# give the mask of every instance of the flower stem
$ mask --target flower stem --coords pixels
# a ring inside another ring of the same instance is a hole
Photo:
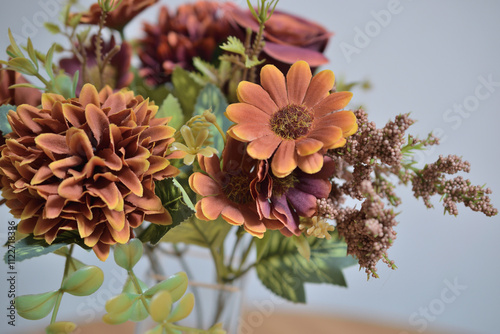
[[[149,313],[149,306],[143,293],[142,289],[136,276],[133,271],[134,270],[129,270],[128,272],[128,276],[130,277],[133,284],[135,288],[137,293],[141,295],[140,298],[144,306],[148,313]]]
[[[50,324],[51,324],[55,323],[57,315],[64,292],[62,290],[61,292],[62,286],[68,274],[70,266],[70,264],[72,261],[72,253],[74,248],[74,244],[72,244],[66,256],[65,266],[64,268],[63,277],[61,282],[61,286],[58,292],[54,308],[52,315]]]

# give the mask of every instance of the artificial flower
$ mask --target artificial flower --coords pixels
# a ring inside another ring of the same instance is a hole
[[[74,75],[76,71],[79,71],[79,79],[77,88],[77,92],[80,91],[86,78],[86,83],[91,83],[97,86],[109,86],[113,89],[118,89],[126,87],[133,81],[133,74],[130,70],[132,54],[132,47],[126,42],[122,42],[120,49],[114,56],[110,58],[103,71],[102,82],[99,73],[96,50],[96,42],[97,36],[93,35],[89,44],[85,49],[86,59],[86,63],[82,64],[80,60],[75,55],[71,58],[65,58],[60,60],[60,67],[64,69],[69,75]],[[116,44],[114,36],[111,36],[110,42],[101,42],[101,54],[105,55],[115,48]]]
[[[136,16],[146,8],[158,2],[158,0],[121,0],[120,4],[106,16],[105,24],[104,25],[110,28],[120,31]],[[87,12],[83,13],[80,22],[83,23],[96,25],[99,24],[101,18],[102,12],[100,5],[96,3],[94,3]],[[113,0],[115,3],[120,0]]]
[[[324,27],[314,22],[306,20],[300,17],[280,11],[275,10],[270,18],[266,23],[264,33],[265,44],[263,50],[267,63],[273,64],[283,71],[298,60],[305,60],[311,67],[315,68],[328,62],[327,58],[323,54],[332,33],[328,32]],[[259,30],[259,25],[255,18],[249,10],[245,10],[235,7],[227,8],[236,22],[243,28],[249,28],[256,34]]]
[[[20,73],[10,70],[2,69],[2,65],[0,63],[0,105],[8,104],[12,105],[16,105],[27,104],[34,106],[39,106],[41,99],[41,92],[34,88],[23,87],[17,88],[8,88],[11,86],[17,84],[25,84],[29,83]]]
[[[167,82],[176,66],[191,70],[193,69],[193,58],[198,57],[203,60],[210,62],[216,58],[216,53],[220,44],[226,41],[228,36],[238,36],[239,31],[226,10],[232,5],[206,1],[197,1],[199,2],[179,6],[175,14],[170,14],[166,6],[160,9],[158,24],[154,25],[147,23],[143,26],[146,35],[140,42],[139,56],[142,62],[141,74],[149,84],[156,85]]]
[[[168,126],[166,118],[154,118],[158,107],[130,91],[113,93],[108,86],[99,93],[93,85],[85,84],[79,98],[67,99],[57,94],[43,94],[41,109],[28,105],[19,106],[16,112],[10,111],[8,116],[13,132],[7,136],[0,161],[0,173],[2,177],[2,194],[13,215],[20,219],[17,230],[22,233],[33,234],[35,238],[42,238],[50,245],[63,231],[77,231],[87,247],[92,247],[99,259],[106,260],[111,246],[116,243],[126,243],[133,235],[132,229],[138,227],[145,219],[154,223],[168,225],[173,221],[155,193],[155,181],[176,175],[179,171],[170,164],[166,152],[173,139],[174,129]]]
[[[260,78],[261,86],[244,80],[238,85],[237,94],[240,102],[229,105],[226,111],[227,118],[236,123],[227,133],[241,141],[248,142],[247,151],[252,158],[263,160],[272,158],[271,167],[273,174],[278,177],[287,177],[297,166],[303,171],[310,174],[318,173],[323,165],[323,150],[337,148],[345,145],[346,137],[357,131],[356,118],[352,111],[342,110],[348,104],[353,94],[349,92],[340,92],[330,93],[335,81],[333,72],[329,70],[322,71],[313,77],[309,65],[303,61],[297,61],[289,70],[286,78],[274,65],[267,65],[262,68]]]
[[[209,135],[209,132],[207,128],[204,128],[197,132],[196,140],[190,127],[183,125],[180,130],[180,132],[184,140],[185,144],[178,142],[173,143],[171,147],[173,151],[174,150],[182,151],[183,163],[186,165],[191,165],[194,161],[197,155],[199,154],[206,157],[210,157],[218,153],[216,149],[212,147],[202,147]]]
[[[277,219],[283,223],[284,227],[281,231],[283,234],[289,236],[293,234],[300,235],[302,232],[299,227],[300,223],[300,217],[313,217],[317,212],[317,203],[318,199],[325,198],[329,196],[332,185],[329,179],[333,174],[335,169],[335,164],[331,158],[325,156],[325,160],[321,170],[314,174],[307,174],[296,168],[291,174],[283,178],[275,177],[269,167],[269,162],[266,160],[261,161],[258,168],[257,177],[252,181],[251,188],[252,195],[256,200],[258,212],[261,218],[273,218]]]
[[[199,156],[200,167],[206,173],[196,172],[189,177],[190,187],[198,194],[204,197],[196,203],[196,218],[208,221],[216,219],[220,216],[230,224],[243,226],[246,231],[257,237],[262,238],[266,229],[283,229],[283,224],[278,221],[259,217],[256,209],[255,202],[250,191],[250,184],[255,179],[257,170],[255,165],[259,162],[246,155],[245,144],[229,137],[222,155],[222,170],[218,155],[210,157]]]

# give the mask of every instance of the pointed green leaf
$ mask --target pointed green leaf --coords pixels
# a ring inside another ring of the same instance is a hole
[[[10,44],[9,48],[12,54],[11,56],[14,57],[24,57],[24,56],[21,50],[17,44],[14,38],[10,29],[9,27],[8,32],[8,33]]]
[[[174,186],[176,186],[178,188],[182,195],[184,202],[191,210],[195,211],[195,207],[190,198],[186,190],[179,182],[176,178],[174,178],[172,179]]]
[[[172,297],[168,291],[163,290],[158,292],[151,298],[150,307],[150,315],[154,321],[160,323],[165,321],[169,315],[171,310],[172,304]]]
[[[259,65],[265,62],[265,59],[260,60],[255,57],[254,56],[251,60],[248,56],[245,56],[245,64],[246,68],[251,68],[255,66]]]
[[[104,279],[104,275],[102,270],[95,266],[86,266],[79,269],[67,277],[62,283],[61,290],[70,294],[77,296],[86,296],[91,294],[98,290],[102,284]]]
[[[44,240],[34,239],[31,235],[15,243],[16,255],[16,262],[18,262],[35,257],[51,253],[62,247],[66,246],[66,244],[56,242],[49,246]],[[7,252],[4,258],[5,263],[7,263]]]
[[[214,66],[214,65],[205,61],[198,57],[194,57],[196,58],[193,58],[193,65],[196,69],[213,83],[217,83],[218,81],[218,71]]]
[[[131,308],[130,320],[135,322],[139,322],[145,320],[149,315],[147,308],[144,305],[142,300],[138,298],[133,304]],[[145,302],[149,303],[149,299]]]
[[[185,121],[185,115],[184,115],[180,104],[177,98],[170,94],[169,94],[160,107],[158,112],[155,117],[158,118],[173,117],[168,123],[168,125],[176,129],[178,129],[183,125]]]
[[[57,34],[60,33],[60,28],[57,24],[50,22],[44,22],[44,26],[49,32],[53,34]]]
[[[13,58],[8,61],[9,67],[20,73],[28,75],[35,75],[39,72],[38,71],[35,67],[31,61],[26,58],[20,57],[16,58]]]
[[[188,278],[185,272],[180,272],[171,276],[165,280],[158,283],[143,293],[148,299],[160,291],[169,291],[172,302],[176,302],[178,300],[183,296],[187,289],[188,285]]]
[[[230,224],[220,218],[214,221],[202,221],[193,217],[174,228],[162,238],[162,242],[169,242],[176,243],[180,242],[208,248],[213,247],[217,248],[221,246],[231,228]]]
[[[305,259],[309,261],[310,260],[311,252],[310,245],[304,234],[299,235],[301,236],[294,236],[292,237],[294,241],[297,248],[297,250]]]
[[[40,294],[25,295],[15,298],[15,306],[18,314],[22,317],[29,320],[38,320],[43,318],[49,314],[52,310],[54,306],[59,293],[58,291],[49,292]]]
[[[238,38],[233,36],[229,36],[227,42],[221,45],[220,48],[226,51],[238,54],[245,57],[246,56],[245,49],[244,45],[243,44]]]
[[[46,60],[45,65],[45,69],[51,80],[54,81],[54,74],[52,66],[53,62],[53,54],[56,47],[56,46],[54,43],[48,51],[45,58]]]
[[[35,66],[36,68],[37,73],[39,69],[37,56],[31,40],[32,39],[28,38],[27,43],[27,51],[29,56],[31,60]]]
[[[346,243],[338,238],[337,233],[333,233],[330,240],[311,237],[307,238],[310,246],[311,255],[309,261],[299,254],[292,238],[284,237],[279,231],[267,231],[263,239],[257,240],[257,251],[259,260],[256,267],[258,276],[262,283],[269,289],[276,294],[291,301],[304,303],[306,301],[304,287],[304,283],[308,282],[315,283],[328,283],[343,286],[347,286],[342,272],[343,268],[356,264],[356,260],[351,257],[346,256]]]
[[[72,89],[70,97],[76,97],[76,92],[78,84],[79,78],[79,70],[77,70],[74,75],[73,78],[72,85]]]
[[[39,87],[32,84],[26,83],[22,83],[20,84],[16,84],[9,86],[9,89],[22,88],[32,88],[40,90],[41,90],[45,89],[43,87]]]
[[[130,240],[127,244],[116,244],[114,251],[114,258],[116,263],[121,267],[128,271],[132,269],[137,263],[141,258],[143,254],[143,247],[142,242],[138,239],[135,238]]]
[[[193,293],[188,293],[183,297],[175,307],[168,317],[168,321],[172,323],[175,322],[179,321],[187,317],[192,311],[194,306],[194,302],[195,302]]]
[[[71,333],[75,330],[77,326],[76,324],[72,322],[65,321],[63,322],[56,322],[47,326],[45,330],[47,334],[67,334]]]

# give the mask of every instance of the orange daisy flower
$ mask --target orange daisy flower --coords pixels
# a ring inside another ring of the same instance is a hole
[[[233,137],[244,142],[249,142],[247,149],[249,155],[256,159],[265,160],[273,156],[271,166],[273,173],[278,177],[287,177],[297,166],[307,174],[318,173],[322,169],[324,150],[345,146],[346,138],[357,131],[356,118],[352,111],[342,110],[349,102],[352,96],[351,92],[342,92],[330,93],[335,81],[334,73],[329,70],[322,71],[313,77],[308,63],[299,61],[293,64],[285,77],[274,65],[267,65],[262,68],[260,76],[261,86],[244,80],[238,85],[237,93],[240,103],[229,104],[225,115],[236,124],[227,132]]]

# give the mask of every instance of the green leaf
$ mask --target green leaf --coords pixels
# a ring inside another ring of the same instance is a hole
[[[175,322],[179,321],[187,317],[192,311],[194,306],[194,302],[195,302],[193,293],[188,293],[183,297],[175,307],[168,317],[168,321],[172,323]]]
[[[123,293],[110,299],[106,302],[105,307],[108,314],[103,316],[103,321],[109,324],[119,324],[125,322],[129,319],[131,315],[133,310],[132,308],[140,295],[127,293]]]
[[[162,242],[169,242],[176,243],[180,242],[188,244],[193,244],[198,246],[207,248],[214,247],[216,248],[221,246],[231,228],[230,224],[220,218],[214,221],[202,221],[193,217],[190,219],[182,223],[178,226],[174,228],[162,238]]]
[[[165,280],[158,283],[143,293],[148,299],[156,294],[160,291],[169,291],[172,302],[176,302],[178,300],[183,296],[187,289],[188,285],[188,278],[185,272],[179,272],[169,277]]]
[[[148,242],[148,241],[154,245],[160,241],[163,236],[173,228],[193,215],[194,211],[183,201],[183,194],[176,185],[175,186],[171,178],[155,182],[155,192],[161,200],[164,207],[168,210],[172,217],[172,224],[166,225],[151,224],[140,234],[139,239],[143,242]]]
[[[54,74],[52,66],[53,62],[53,56],[56,46],[57,45],[53,44],[48,51],[45,58],[46,60],[45,65],[45,69],[51,80],[54,81]]]
[[[229,36],[227,42],[221,45],[220,48],[226,51],[238,54],[244,57],[246,56],[245,49],[245,48],[242,42],[238,38],[233,36]]]
[[[174,87],[173,95],[178,99],[184,113],[188,115],[193,114],[196,100],[202,88],[194,79],[190,77],[189,72],[185,70],[180,67],[176,67],[172,74],[172,83]]]
[[[49,314],[52,310],[55,304],[57,298],[60,292],[56,291],[51,292],[20,296],[15,299],[15,306],[18,314],[22,317],[29,320],[38,320],[43,318]]]
[[[218,87],[212,84],[207,84],[200,92],[196,100],[195,110],[195,114],[200,115],[206,110],[211,110],[216,117],[219,125],[225,133],[232,123],[224,114],[228,104],[226,99]],[[211,134],[214,139],[214,147],[220,152],[222,152],[224,145],[223,139],[215,127],[211,126],[209,129]]]
[[[16,262],[20,262],[24,260],[32,258],[51,253],[62,247],[67,245],[63,243],[53,243],[52,245],[48,245],[45,241],[46,240],[34,239],[31,235],[15,243],[16,255]],[[7,252],[4,257],[4,262],[8,263]]]
[[[35,49],[34,48],[32,42],[30,38],[28,38],[27,43],[27,51],[30,58],[36,68],[37,73],[39,68],[38,65],[38,61]]]
[[[247,68],[251,68],[255,66],[259,65],[265,62],[265,59],[260,60],[256,57],[254,57],[251,59],[247,56],[245,56],[245,65]]]
[[[60,33],[60,27],[58,25],[51,22],[44,22],[44,25],[47,30],[51,33],[53,34],[57,34]]]
[[[195,207],[190,198],[185,188],[181,185],[177,179],[173,178],[172,180],[175,187],[176,186],[178,188],[182,195],[183,200],[184,202],[191,210],[196,211],[195,208]]]
[[[218,82],[218,71],[214,66],[214,65],[205,61],[198,57],[194,57],[196,58],[193,58],[193,66],[205,77],[211,82],[215,84],[216,83]]]
[[[184,124],[185,120],[185,116],[182,109],[178,99],[171,94],[169,94],[160,107],[158,112],[155,117],[158,118],[173,117],[168,123],[168,125],[176,129],[178,129]]]
[[[150,101],[154,101],[156,105],[160,105],[161,102],[165,100],[170,92],[164,85],[159,86],[155,87],[149,86],[139,74],[137,69],[133,69],[134,76],[134,80],[129,86],[130,89],[133,90],[136,95],[141,95],[150,99]]]
[[[35,75],[39,72],[38,71],[30,60],[26,58],[22,57],[17,57],[19,58],[14,58],[9,60],[8,63],[9,67],[18,72],[23,74],[30,75]]]
[[[164,333],[163,328],[163,327],[161,324],[145,332],[145,334],[162,334]]]
[[[121,267],[128,271],[133,269],[133,268],[141,258],[143,254],[143,247],[142,242],[138,239],[135,238],[130,240],[127,244],[116,244],[114,251],[114,258],[116,263]]]
[[[16,111],[17,107],[16,106],[8,105],[1,105],[0,108],[0,131],[1,131],[3,135],[5,135],[13,131],[12,130],[12,129],[9,122],[8,121],[7,115],[10,110]]]
[[[21,50],[17,44],[14,38],[10,29],[9,27],[8,32],[8,33],[10,44],[8,48],[8,49],[12,55],[10,56],[15,57],[24,57],[24,56]]]
[[[73,78],[69,77],[67,74],[59,73],[60,74],[56,75],[53,81],[54,82],[53,93],[57,93],[67,98],[75,97],[73,95]]]
[[[49,325],[45,329],[47,334],[67,334],[71,333],[75,330],[77,326],[76,324],[72,322],[65,321],[63,322],[56,322]]]
[[[77,270],[68,276],[62,283],[61,290],[70,294],[77,296],[86,296],[90,295],[99,289],[102,284],[104,279],[104,275],[102,270],[95,266],[86,266]]]
[[[346,243],[338,238],[337,233],[333,233],[331,240],[308,237],[308,241],[310,246],[311,254],[309,261],[299,254],[292,238],[284,237],[279,231],[267,231],[263,239],[257,240],[257,252],[259,260],[256,266],[258,277],[265,286],[277,295],[293,302],[306,303],[304,283],[325,283],[346,286],[346,282],[342,272],[343,268],[356,264],[356,260],[351,257],[346,256]]]
[[[161,323],[165,321],[169,315],[171,310],[172,304],[172,297],[168,291],[162,290],[155,294],[152,298],[150,304],[150,309],[149,311],[152,318],[155,322]]]

